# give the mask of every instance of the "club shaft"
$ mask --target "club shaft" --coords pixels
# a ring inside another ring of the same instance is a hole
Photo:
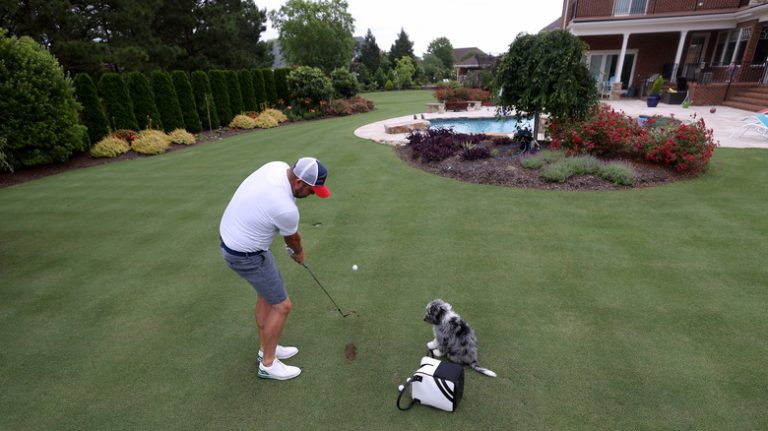
[[[315,275],[311,270],[306,264],[302,263],[302,265],[310,274],[314,280],[318,285],[324,292],[336,307],[338,312],[343,316],[341,317],[346,317],[346,316],[342,311],[338,305],[324,287]]]

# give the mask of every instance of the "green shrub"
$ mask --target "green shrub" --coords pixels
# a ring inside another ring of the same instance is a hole
[[[333,87],[330,79],[323,74],[322,70],[316,67],[300,66],[291,71],[287,78],[289,90],[292,99],[297,103],[303,104],[309,109],[312,107],[319,106],[320,102],[329,100],[333,94]]]
[[[287,81],[287,77],[290,72],[290,68],[279,68],[274,71],[275,89],[276,89],[277,99],[278,106],[284,106],[290,99],[290,94],[288,90]]]
[[[563,183],[572,176],[572,172],[569,166],[564,163],[558,162],[557,163],[549,164],[543,167],[539,173],[540,177],[546,181],[550,182],[554,182]]]
[[[256,109],[254,110],[260,111],[265,109],[267,102],[265,86],[263,75],[261,70],[257,69],[253,69],[251,72],[253,82],[254,92],[254,96],[256,103]]]
[[[109,125],[94,82],[88,74],[80,73],[75,76],[74,82],[76,97],[83,107],[83,109],[80,114],[81,123],[86,127],[89,138],[92,144],[97,142],[109,133]]]
[[[260,109],[256,103],[252,76],[249,70],[239,70],[237,73],[243,100],[244,111],[252,111]]]
[[[571,169],[572,175],[580,175],[593,174],[597,173],[601,166],[601,162],[593,156],[587,155],[580,155],[582,156],[571,157],[563,159],[560,163],[565,163]]]
[[[387,91],[391,91],[395,89],[395,86],[392,80],[387,80],[384,86],[384,89]]]
[[[238,75],[235,71],[225,71],[227,82],[227,88],[230,99],[231,112],[234,116],[240,114],[245,110]]]
[[[213,70],[208,73],[213,97],[217,112],[220,126],[227,126],[234,116],[231,110],[231,104],[229,96],[226,75],[225,71],[221,70]]]
[[[6,171],[13,172],[14,170],[12,166],[11,166],[5,153],[5,148],[7,145],[6,137],[0,136],[0,171]]]
[[[541,169],[545,163],[543,158],[536,155],[530,155],[532,156],[523,157],[521,160],[521,164],[524,168],[529,169]]]
[[[599,176],[617,185],[632,185],[635,181],[635,172],[633,168],[626,163],[618,162],[612,162],[602,165],[598,172]]]
[[[176,129],[168,134],[168,138],[170,142],[176,144],[191,145],[195,144],[196,140],[194,134],[190,133],[183,129]]]
[[[131,72],[125,75],[126,83],[133,106],[133,111],[136,118],[139,129],[152,128],[162,129],[163,125],[161,117],[156,104],[153,92],[148,79],[142,72]]]
[[[359,90],[359,85],[357,80],[353,74],[346,68],[337,68],[331,72],[330,76],[334,90],[334,98],[350,98],[356,95]]]
[[[113,158],[128,152],[131,148],[126,140],[111,136],[107,136],[91,147],[90,152],[91,156],[95,158]]]
[[[257,123],[255,119],[249,116],[240,114],[235,116],[229,124],[228,127],[234,129],[252,129],[256,127],[255,123]]]
[[[542,150],[534,155],[524,157],[521,161],[522,167],[529,169],[539,169],[548,163],[553,163],[562,160],[565,156],[563,152],[559,151],[546,150]]]
[[[152,155],[161,154],[167,151],[167,150],[170,145],[170,138],[164,133],[157,130],[142,130],[133,142],[130,148],[135,152],[147,155]]]
[[[262,69],[262,73],[264,81],[265,89],[266,101],[269,107],[273,107],[277,105],[277,93],[274,75],[271,69]]]
[[[214,101],[208,76],[204,71],[194,71],[191,76],[191,81],[197,109],[199,117],[203,125],[209,130],[219,126],[220,124],[216,108],[216,105]]]
[[[157,104],[163,124],[162,128],[165,132],[185,127],[183,116],[175,89],[168,73],[160,70],[155,70],[151,75],[152,86]]]
[[[195,103],[195,99],[189,79],[186,72],[182,71],[175,71],[171,73],[171,77],[177,96],[182,113],[183,120],[185,125],[185,129],[193,133],[198,133],[202,130],[202,126],[198,112]]]
[[[0,135],[5,141],[3,152],[6,163],[13,168],[59,162],[69,159],[73,153],[86,150],[89,146],[86,128],[79,124],[80,103],[76,102],[72,80],[66,77],[60,65],[47,49],[28,37],[8,37],[5,30],[0,27]]]
[[[98,87],[99,92],[104,104],[108,120],[113,130],[118,129],[125,129],[138,130],[138,123],[134,113],[132,103],[127,86],[121,76],[116,73],[109,72],[102,75],[99,80]]]

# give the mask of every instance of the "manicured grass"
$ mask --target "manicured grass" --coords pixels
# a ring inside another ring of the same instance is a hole
[[[363,115],[291,125],[247,134],[165,155],[79,170],[0,190],[0,429],[323,429],[718,430],[766,429],[768,425],[768,293],[767,150],[718,149],[704,178],[661,187],[623,192],[572,193],[510,189],[462,183],[422,172],[400,161],[391,148],[353,137],[352,130],[368,122],[423,111],[429,92],[371,93],[378,111]],[[255,293],[222,262],[217,245],[218,219],[235,188],[253,169],[270,160],[292,161],[303,155],[315,155],[328,165],[332,198],[300,200],[307,263],[343,309],[356,309],[361,316],[342,319],[305,270],[289,261],[278,241],[274,249],[295,306],[282,340],[303,349],[290,363],[303,367],[303,375],[289,383],[256,379],[256,339],[252,315]],[[425,304],[436,296],[447,300],[478,332],[481,364],[500,374],[495,380],[467,369],[464,398],[456,414],[421,407],[402,413],[395,408],[397,386],[416,368],[432,333],[422,319]],[[357,346],[357,360],[348,363],[343,348],[351,341]]]

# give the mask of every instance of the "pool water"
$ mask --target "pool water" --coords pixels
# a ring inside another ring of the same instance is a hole
[[[499,119],[493,118],[464,118],[442,119],[429,119],[431,124],[430,128],[434,129],[439,128],[452,128],[454,132],[459,133],[475,134],[486,133],[512,133],[516,132],[517,121],[512,117],[503,117]],[[532,120],[526,119],[522,119],[522,126],[532,128]]]

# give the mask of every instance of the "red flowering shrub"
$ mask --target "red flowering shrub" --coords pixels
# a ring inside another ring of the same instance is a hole
[[[641,128],[635,120],[621,113],[615,111],[606,105],[599,105],[586,121],[574,121],[550,122],[549,130],[551,138],[551,148],[556,149],[564,148],[569,156],[576,154],[585,153],[600,156],[613,156],[631,154],[634,138],[642,133]]]
[[[717,144],[713,141],[713,130],[706,127],[702,118],[691,125],[682,124],[668,128],[649,128],[642,136],[638,137],[634,145],[636,150],[647,160],[673,167],[678,172],[697,172],[704,168],[708,163]]]
[[[489,101],[490,93],[491,92],[477,88],[472,88],[458,87],[454,88],[450,87],[442,87],[436,89],[434,95],[437,100],[445,102],[459,102],[473,100],[484,102]]]
[[[111,136],[125,141],[130,144],[137,138],[137,134],[133,130],[125,129],[119,129],[112,132]]]

